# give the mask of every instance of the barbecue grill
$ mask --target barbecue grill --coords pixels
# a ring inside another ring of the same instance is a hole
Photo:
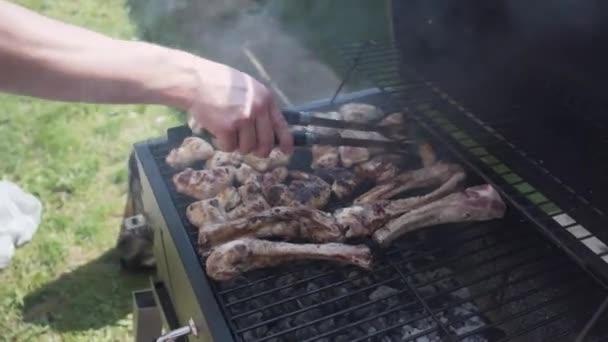
[[[470,183],[489,183],[497,187],[509,207],[506,217],[496,221],[438,226],[402,237],[383,253],[372,272],[320,262],[304,262],[249,272],[235,281],[217,282],[206,276],[203,260],[197,251],[196,230],[185,217],[185,208],[194,200],[177,192],[170,179],[174,172],[165,162],[166,155],[192,132],[186,127],[171,128],[165,136],[135,144],[135,154],[142,184],[146,221],[154,230],[157,273],[148,289],[134,293],[138,340],[161,336],[194,341],[599,341],[608,341],[604,328],[608,303],[608,247],[606,181],[601,177],[607,170],[600,156],[607,141],[606,120],[597,114],[604,108],[602,99],[573,85],[572,73],[580,77],[586,71],[560,60],[550,64],[547,55],[556,52],[550,48],[527,48],[539,38],[524,30],[514,33],[506,29],[511,20],[499,5],[462,6],[457,19],[438,9],[450,9],[425,0],[434,11],[423,13],[417,0],[393,3],[393,40],[388,42],[364,41],[337,46],[345,65],[344,84],[356,74],[372,81],[374,88],[340,95],[341,86],[330,98],[294,108],[301,111],[329,111],[352,101],[376,105],[386,113],[404,112],[410,124],[435,147],[440,159],[453,161],[466,167]],[[589,49],[572,28],[562,47],[565,57],[587,56]],[[433,25],[452,32],[446,42]],[[543,43],[564,32],[550,32],[543,36]],[[491,31],[477,19],[491,17]],[[506,43],[497,52],[492,37]],[[584,77],[585,85],[596,84]],[[478,36],[486,28],[483,39]]]

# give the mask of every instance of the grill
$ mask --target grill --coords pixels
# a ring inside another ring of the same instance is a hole
[[[304,262],[254,271],[228,282],[216,282],[206,276],[203,259],[197,254],[195,228],[185,218],[185,209],[193,200],[176,192],[171,180],[174,171],[165,164],[165,156],[191,132],[181,126],[168,130],[167,136],[138,143],[135,147],[147,219],[154,228],[157,274],[151,287],[168,329],[176,329],[192,322],[197,326],[197,336],[189,335],[190,340],[243,341],[608,341],[604,311],[607,305],[608,251],[606,194],[588,192],[588,180],[568,166],[555,166],[560,157],[549,151],[560,146],[559,132],[550,132],[533,119],[491,111],[478,114],[490,100],[476,101],[450,79],[445,79],[421,65],[418,69],[411,66],[408,48],[395,43],[360,42],[340,45],[339,50],[345,62],[344,85],[357,73],[374,82],[374,88],[339,96],[342,85],[331,99],[310,103],[296,109],[327,111],[349,102],[363,102],[376,105],[386,113],[401,111],[434,146],[440,159],[454,161],[466,167],[470,184],[491,183],[500,191],[509,208],[505,219],[471,224],[453,224],[430,228],[401,238],[380,255],[372,273],[352,267],[319,262]],[[591,143],[603,135],[605,126],[593,116],[584,116],[580,123],[592,133],[580,138]],[[522,131],[535,130],[548,143],[543,147],[522,135]],[[566,104],[580,109],[581,100],[573,95]],[[563,88],[546,90],[554,96],[563,97]],[[309,164],[304,153],[299,163]]]

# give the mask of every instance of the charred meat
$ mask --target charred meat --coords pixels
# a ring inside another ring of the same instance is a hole
[[[235,171],[234,167],[219,167],[219,168],[200,170],[195,170],[188,168],[178,173],[173,176],[173,182],[178,192],[200,200],[213,198],[232,185],[235,177]]]

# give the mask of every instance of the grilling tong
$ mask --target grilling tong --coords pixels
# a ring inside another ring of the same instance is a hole
[[[314,145],[343,146],[347,146],[369,148],[379,148],[387,150],[401,151],[410,149],[412,142],[407,140],[398,140],[400,141],[388,140],[362,139],[341,137],[339,134],[330,135],[317,133],[310,130],[296,130],[292,132],[294,137],[294,145],[302,147],[308,147]],[[283,110],[282,113],[289,125],[310,127],[311,126],[362,131],[370,132],[371,131],[387,135],[387,139],[395,129],[395,127],[385,126],[381,126],[374,124],[355,122],[318,117],[309,112],[287,110]]]

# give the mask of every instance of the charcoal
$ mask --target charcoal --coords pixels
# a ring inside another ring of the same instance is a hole
[[[384,338],[383,336],[380,342],[390,342],[397,341],[399,340],[394,340],[394,339],[388,336],[384,336]]]
[[[257,338],[254,335],[253,331],[247,331],[245,332],[244,332],[242,336],[243,336],[243,340],[248,342],[249,341],[253,341]]]
[[[318,339],[317,342],[332,342],[332,340],[328,338],[320,338],[322,339]]]
[[[263,316],[262,312],[257,312],[247,316],[243,319],[243,326],[251,326],[258,323],[262,321]]]
[[[378,330],[386,329],[384,328],[388,327],[387,319],[384,317],[379,317],[379,318],[374,320],[372,323]]]
[[[382,285],[372,292],[369,296],[369,300],[373,300],[372,301],[391,296],[396,294],[400,291],[391,287],[386,286]],[[392,297],[391,297],[387,300],[389,307],[395,306],[399,303],[399,299],[395,296]]]
[[[337,342],[350,342],[351,340],[351,338],[347,335],[339,335],[335,337],[334,341]]]
[[[254,330],[255,334],[256,337],[259,338],[266,336],[267,332],[268,332],[268,328],[266,325],[262,325]]]
[[[321,333],[325,333],[330,331],[335,328],[334,321],[333,317],[328,319],[324,320],[318,325],[318,328]]]
[[[357,320],[365,318],[370,314],[370,307],[366,306],[364,306],[360,308],[353,311],[353,317]]]
[[[452,292],[452,295],[458,298],[462,299],[466,299],[471,297],[471,294],[468,288],[464,287],[462,288],[461,288]]]
[[[295,316],[293,323],[297,326],[305,324],[315,319],[323,316],[322,312],[318,309],[314,309],[308,310],[301,313]]]
[[[302,341],[318,335],[318,331],[313,327],[307,327],[305,328],[296,330],[295,336],[297,341]]]
[[[289,285],[293,283],[298,280],[291,274],[286,274],[288,275],[281,276],[277,278],[276,282],[276,286],[279,287],[285,286]]]
[[[290,317],[286,317],[278,322],[277,327],[278,327],[280,331],[286,330],[292,327],[292,318]]]

